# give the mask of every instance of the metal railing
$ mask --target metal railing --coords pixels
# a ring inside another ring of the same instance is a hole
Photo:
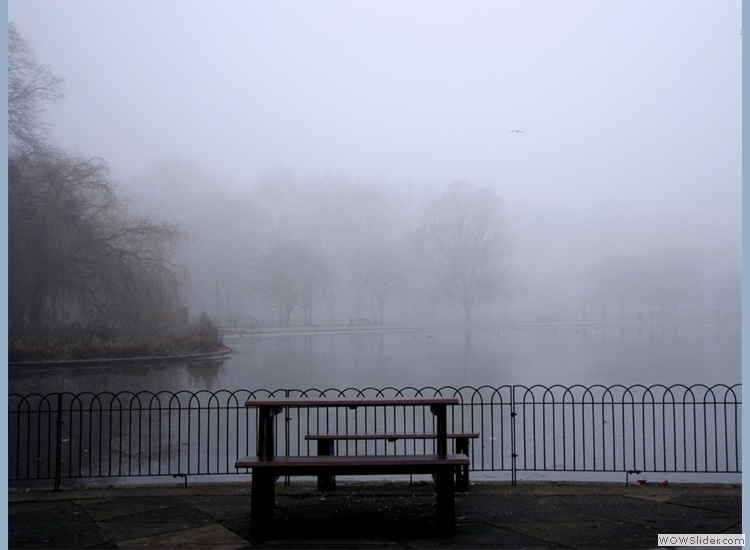
[[[56,490],[62,479],[143,476],[196,476],[246,473],[233,468],[236,458],[254,454],[258,409],[244,407],[245,400],[270,396],[456,396],[461,401],[449,414],[449,431],[479,432],[480,438],[471,440],[472,471],[508,472],[514,484],[519,472],[610,472],[741,473],[741,384],[705,386],[530,386],[355,389],[168,392],[52,394],[9,395],[9,480],[54,480]],[[277,416],[277,455],[315,454],[317,448],[303,437],[309,433],[405,432],[431,429],[432,414],[410,407],[382,407],[294,409]],[[338,441],[337,453],[429,453],[434,440]]]

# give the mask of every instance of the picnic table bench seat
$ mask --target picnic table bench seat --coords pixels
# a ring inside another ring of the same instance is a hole
[[[337,434],[333,433],[319,434],[307,434],[304,439],[311,441],[317,441],[317,450],[318,456],[326,456],[335,455],[335,441],[354,441],[383,440],[391,442],[404,439],[422,440],[437,439],[437,433],[355,433]],[[480,433],[472,432],[465,433],[448,433],[447,438],[456,440],[456,453],[469,457],[469,440],[478,438]],[[456,466],[456,491],[467,491],[469,486],[469,463]],[[335,477],[331,475],[319,475],[318,480],[318,490],[323,491],[335,490]]]

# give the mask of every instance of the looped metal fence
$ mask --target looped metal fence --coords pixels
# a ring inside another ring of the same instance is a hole
[[[614,472],[741,473],[741,384],[730,385],[618,386],[535,386],[463,387],[307,389],[212,391],[29,394],[9,396],[9,480],[54,480],[57,489],[62,479],[145,476],[210,476],[245,473],[234,468],[235,459],[255,453],[256,409],[243,406],[247,400],[264,397],[336,396],[359,397],[396,396],[437,396],[458,397],[461,403],[449,412],[449,431],[480,433],[480,438],[471,440],[471,470],[508,473],[514,484],[519,472]],[[426,429],[433,420],[430,414],[402,407],[363,407],[355,409],[300,409],[277,416],[277,455],[315,454],[315,448],[304,436],[314,433],[369,433],[381,430],[406,432]],[[407,453],[432,452],[433,440],[339,442],[338,453]]]

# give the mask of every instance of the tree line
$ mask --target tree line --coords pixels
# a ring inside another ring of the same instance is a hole
[[[466,181],[455,181],[434,197],[414,196],[408,189],[355,182],[337,174],[300,179],[287,169],[272,173],[247,188],[232,191],[188,161],[167,158],[129,184],[136,202],[178,219],[191,235],[177,255],[189,268],[193,310],[205,311],[216,317],[234,317],[249,313],[280,324],[346,323],[350,319],[379,324],[429,316],[433,308],[450,303],[461,310],[463,321],[471,324],[473,307],[499,296],[508,289],[512,245],[505,226],[502,202],[494,192],[476,188]]]
[[[156,161],[149,171],[120,186],[111,178],[105,160],[73,156],[55,147],[43,119],[44,107],[61,99],[62,80],[36,61],[29,46],[9,24],[9,124],[9,330],[36,333],[59,326],[106,326],[136,332],[170,331],[185,321],[186,312],[225,319],[252,316],[286,325],[294,323],[315,324],[461,321],[473,323],[479,305],[527,302],[534,291],[513,275],[512,262],[516,245],[505,220],[504,204],[496,192],[458,179],[438,192],[418,193],[409,187],[357,182],[335,173],[301,178],[282,168],[242,188],[234,187],[188,160],[170,157]],[[578,302],[566,320],[581,320],[581,311],[616,309],[624,320],[630,308],[654,308],[676,315],[680,305],[711,303],[727,312],[737,307],[740,286],[733,271],[711,286],[701,257],[680,248],[650,253],[617,254],[595,259],[577,296],[567,298]],[[534,311],[528,309],[520,320],[534,319]]]
[[[569,258],[577,277],[574,286],[561,284],[556,288],[534,288],[515,272],[516,237],[505,222],[503,203],[496,193],[458,180],[438,192],[416,191],[413,187],[355,181],[337,173],[300,177],[288,170],[278,170],[247,186],[235,188],[186,159],[168,158],[155,163],[151,170],[129,182],[134,197],[185,226],[191,236],[178,253],[181,263],[189,267],[192,310],[221,318],[224,324],[249,315],[277,324],[344,324],[352,320],[390,324],[460,322],[491,321],[526,322],[541,319],[575,321],[612,321],[657,318],[736,317],[740,284],[734,270],[710,266],[699,252],[676,246],[655,246],[627,253],[614,249],[604,254]],[[553,298],[540,305],[542,290]]]

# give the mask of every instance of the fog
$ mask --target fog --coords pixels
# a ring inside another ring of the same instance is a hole
[[[279,279],[270,269],[278,243],[296,243],[304,248],[284,252],[297,260],[310,251],[321,261],[285,269],[305,272],[312,296],[297,300],[285,321],[340,324],[357,317],[387,323],[464,322],[467,318],[456,299],[435,290],[435,274],[419,255],[430,257],[430,211],[457,180],[497,200],[498,262],[473,307],[473,322],[510,322],[632,320],[656,316],[684,319],[739,317],[741,246],[741,2],[653,2],[302,3],[242,2],[9,2],[9,19],[32,47],[38,60],[64,79],[64,98],[46,110],[55,145],[72,153],[106,160],[133,210],[180,223],[187,233],[174,259],[185,268],[183,299],[194,317],[205,311],[226,323],[241,317],[284,322],[280,296],[261,281]],[[398,281],[380,309],[372,273],[386,265],[378,280]]]

